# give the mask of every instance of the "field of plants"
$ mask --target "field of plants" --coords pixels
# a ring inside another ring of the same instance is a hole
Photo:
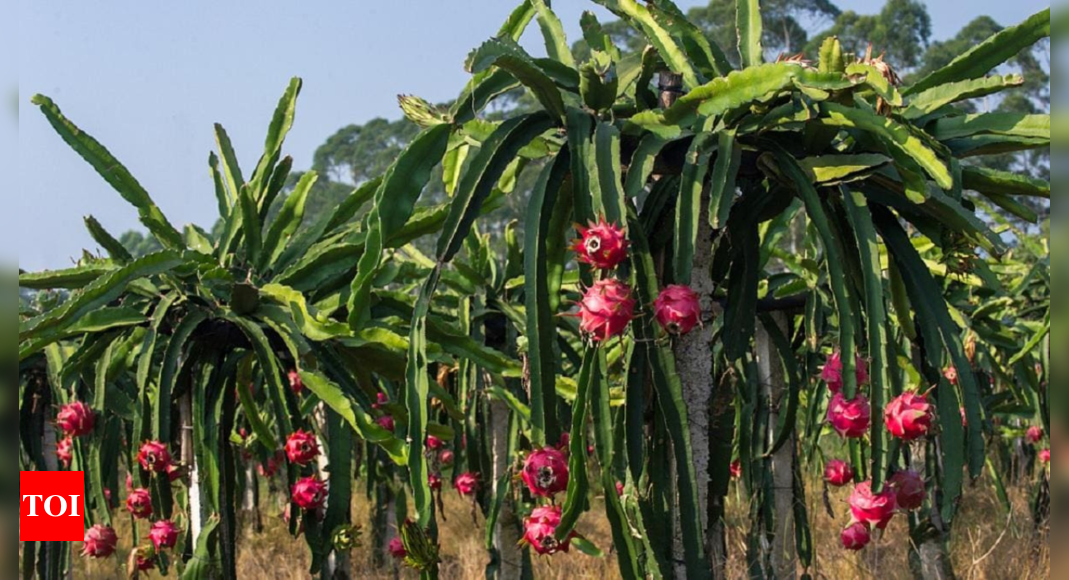
[[[1028,55],[1050,37],[1050,9],[953,50],[939,65],[906,73],[877,47],[854,47],[845,28],[814,43],[813,52],[768,58],[766,24],[783,20],[778,2],[732,1],[731,45],[670,1],[595,0],[619,19],[607,24],[586,12],[575,46],[547,0],[523,0],[497,34],[474,50],[464,65],[472,77],[454,102],[439,107],[412,95],[398,99],[411,133],[377,173],[366,175],[322,211],[310,211],[341,184],[322,171],[295,172],[283,144],[297,116],[302,80],[293,79],[279,101],[256,167],[240,167],[228,133],[218,124],[209,164],[220,219],[211,230],[173,225],[130,171],[48,96],[32,100],[59,136],[132,206],[148,233],[137,248],[90,216],[84,223],[101,250],[67,270],[20,274],[19,385],[20,469],[86,472],[85,542],[19,545],[24,579],[176,577],[190,580],[244,578],[676,578],[1036,578],[1049,576],[1050,454],[1049,76]],[[532,55],[518,42],[527,30],[544,38],[546,56]],[[1047,109],[1027,89],[1042,74]]]

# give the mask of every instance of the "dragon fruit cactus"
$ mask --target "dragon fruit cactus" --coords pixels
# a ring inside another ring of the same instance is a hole
[[[871,426],[871,410],[869,402],[865,397],[860,395],[852,401],[846,399],[841,393],[837,393],[833,398],[829,406],[827,418],[832,427],[844,438],[860,438],[867,434]]]
[[[95,525],[86,532],[83,540],[84,544],[82,552],[83,556],[95,559],[104,559],[108,558],[114,554],[116,550],[118,540],[116,532],[109,526]]]
[[[851,466],[843,460],[832,460],[827,463],[825,471],[825,481],[830,485],[834,487],[844,487],[854,480],[855,474]]]
[[[464,473],[457,477],[454,484],[458,492],[465,497],[472,497],[476,492],[479,485],[479,475],[474,473]]]
[[[849,504],[854,520],[861,523],[872,525],[879,529],[885,529],[893,518],[898,507],[896,494],[894,489],[886,487],[883,492],[877,495],[872,492],[871,480],[858,485],[849,499]]]
[[[523,541],[527,544],[539,555],[552,555],[557,553],[569,551],[571,539],[575,537],[574,533],[563,542],[556,539],[556,532],[561,521],[562,511],[560,507],[554,506],[535,508],[530,517],[525,520],[524,525],[525,532]]]
[[[398,560],[403,560],[408,556],[402,538],[396,537],[391,539],[388,545],[388,551],[392,557]]]
[[[860,551],[867,547],[871,542],[871,533],[869,525],[864,523],[853,523],[842,532],[841,539],[844,549],[851,551]]]
[[[304,511],[316,511],[324,506],[327,498],[327,489],[325,484],[316,477],[308,477],[298,481],[292,488],[291,493],[293,502]]]

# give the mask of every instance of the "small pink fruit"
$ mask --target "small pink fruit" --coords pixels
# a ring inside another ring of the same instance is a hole
[[[171,549],[176,546],[180,533],[178,527],[171,521],[164,520],[154,523],[149,533],[149,539],[157,551],[165,549]]]
[[[135,557],[135,566],[138,572],[148,572],[156,568],[156,557],[151,548],[138,548]]]
[[[429,488],[433,491],[437,491],[441,490],[442,486],[442,480],[440,476],[435,474],[429,474],[428,479],[428,484]]]
[[[258,472],[261,477],[270,478],[275,476],[278,472],[280,466],[285,457],[283,452],[279,451],[265,462],[258,466]]]
[[[143,469],[146,471],[157,473],[165,473],[172,465],[172,458],[165,445],[157,441],[150,441],[142,445],[138,455],[138,460]]]
[[[305,390],[305,386],[301,377],[298,371],[295,369],[288,372],[288,378],[291,389],[297,396],[301,396]]]
[[[842,356],[840,352],[836,351],[827,361],[823,369],[821,377],[828,385],[830,391],[836,394],[842,391],[843,385],[842,372],[843,374],[843,367]],[[856,372],[857,384],[860,386],[868,383],[869,377],[867,363],[862,357],[856,356]]]
[[[926,396],[907,392],[892,401],[887,407],[885,413],[885,419],[886,427],[894,437],[907,441],[913,441],[928,435],[931,430],[934,417],[933,409]]]
[[[60,440],[57,444],[56,451],[56,455],[58,459],[63,465],[64,468],[69,468],[73,460],[73,440],[69,437]]]
[[[654,303],[654,310],[657,320],[666,331],[675,335],[684,335],[690,332],[701,323],[701,308],[699,295],[688,286],[672,285],[662,291]]]
[[[440,450],[444,445],[443,441],[437,437],[429,434],[426,440],[426,445],[427,449],[434,451]]]
[[[944,372],[944,376],[952,386],[958,386],[959,376],[957,368],[952,366],[947,368]]]
[[[532,512],[531,517],[527,518],[524,523],[525,532],[524,540],[538,555],[551,555],[561,552],[569,552],[571,538],[576,536],[574,534],[563,542],[558,541],[555,536],[557,528],[560,524],[562,512],[561,507],[551,506],[538,508]]]
[[[1033,444],[1039,444],[1043,440],[1045,436],[1045,432],[1041,427],[1037,426],[1031,426],[1027,431],[1026,435],[1029,442]]]
[[[860,551],[867,547],[871,542],[871,534],[869,526],[863,523],[854,523],[843,531],[841,537],[842,545],[846,550],[855,551]]]
[[[896,495],[896,502],[899,508],[909,511],[917,510],[921,508],[927,498],[927,493],[924,481],[918,474],[912,471],[900,471],[893,476],[889,482],[889,486],[893,489]]]
[[[455,482],[455,487],[462,496],[469,497],[475,494],[479,485],[479,475],[471,472],[459,475]]]
[[[62,432],[71,437],[79,437],[91,434],[95,426],[95,413],[89,406],[84,403],[76,401],[70,404],[63,406],[58,413],[56,422],[57,426]]]
[[[570,432],[563,432],[560,436],[560,440],[558,446],[557,444],[557,449],[567,454],[570,444]]]
[[[1039,458],[1041,462],[1045,465],[1049,465],[1050,463],[1051,453],[1050,449],[1044,449],[1039,452]]]
[[[734,479],[739,479],[742,477],[743,473],[742,465],[741,461],[737,460],[731,464],[730,469],[731,477]]]
[[[137,519],[147,519],[151,517],[153,513],[153,509],[151,495],[149,491],[145,489],[138,489],[131,492],[128,496],[126,504],[127,510],[130,513]]]
[[[439,461],[442,465],[447,467],[452,465],[455,461],[455,457],[453,451],[446,449],[448,450],[443,450],[439,453],[438,458]]]
[[[617,483],[616,481],[616,489],[617,495],[618,497],[622,497],[624,495],[625,491],[625,487],[623,483],[618,481]]]
[[[830,485],[834,487],[844,487],[854,480],[855,474],[851,466],[847,463],[841,460],[832,460],[827,463],[825,471],[825,481]]]
[[[371,405],[374,410],[378,410],[389,403],[389,400],[385,393],[379,392],[377,395],[377,402]]]
[[[579,260],[597,269],[608,270],[615,268],[627,259],[629,243],[622,229],[614,224],[610,224],[602,217],[597,224],[590,224],[588,228],[578,227],[580,238],[575,241],[572,248],[578,255]]]
[[[558,493],[566,491],[569,479],[569,471],[567,459],[560,451],[550,448],[544,448],[533,452],[527,458],[521,476],[531,493],[537,497],[551,498]]]
[[[596,342],[604,342],[623,333],[634,318],[635,301],[628,286],[615,279],[606,279],[597,282],[587,290],[580,304],[580,327],[582,332]]]
[[[873,494],[871,487],[871,480],[858,485],[849,499],[849,504],[854,520],[863,523],[872,525],[880,529],[885,529],[894,516],[897,507],[897,497],[895,491],[888,486],[880,495]]]
[[[108,526],[99,525],[95,525],[85,533],[82,555],[88,557],[95,559],[104,559],[108,558],[114,554],[116,550],[118,539],[114,529]]]
[[[376,423],[382,428],[390,432],[394,432],[396,427],[395,422],[393,417],[389,415],[384,415],[376,420]]]
[[[314,461],[318,458],[320,451],[316,437],[312,434],[299,430],[290,436],[285,446],[285,451],[288,458],[291,463],[302,466],[306,466]]]
[[[314,511],[323,507],[327,498],[327,489],[325,484],[315,477],[308,477],[298,481],[293,487],[291,491],[293,502],[304,511]]]
[[[871,426],[871,411],[869,402],[862,394],[850,402],[840,393],[836,393],[829,406],[827,418],[832,427],[844,438],[861,438],[868,432]]]
[[[407,551],[401,538],[397,537],[391,539],[388,546],[388,550],[392,557],[398,560],[404,560],[407,556]]]

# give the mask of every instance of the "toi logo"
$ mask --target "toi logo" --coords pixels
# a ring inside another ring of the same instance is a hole
[[[20,542],[42,542],[46,541],[77,542],[83,540],[85,511],[84,472],[20,472],[20,519],[19,538]]]

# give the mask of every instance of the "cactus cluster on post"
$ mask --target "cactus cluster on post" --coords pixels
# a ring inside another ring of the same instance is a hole
[[[235,578],[240,492],[262,478],[286,483],[288,531],[308,544],[314,576],[346,577],[347,552],[366,548],[361,529],[387,554],[431,579],[439,574],[441,494],[453,489],[485,516],[491,538],[523,538],[519,549],[547,557],[573,549],[614,554],[623,578],[725,578],[724,508],[735,478],[751,513],[747,561],[764,575],[783,565],[808,574],[816,564],[813,545],[804,485],[811,480],[844,489],[842,548],[861,551],[879,535],[900,512],[939,543],[951,536],[966,480],[996,469],[1001,440],[1026,436],[1048,464],[1049,264],[993,270],[1014,253],[977,208],[1026,196],[1050,198],[1050,184],[982,166],[983,156],[1049,146],[1049,115],[968,114],[957,104],[1010,87],[987,74],[1049,34],[1049,10],[998,34],[924,79],[904,87],[890,62],[846,53],[834,37],[815,56],[766,62],[757,0],[739,0],[737,59],[713,43],[670,1],[597,0],[647,42],[641,54],[624,54],[590,12],[581,22],[590,60],[578,63],[547,0],[524,0],[498,34],[475,50],[466,63],[472,79],[449,108],[403,97],[402,108],[423,129],[384,175],[361,185],[330,214],[310,224],[303,209],[318,175],[310,171],[288,188],[293,159],[282,154],[302,83],[295,78],[279,102],[256,168],[240,167],[225,129],[215,126],[216,151],[208,158],[221,225],[215,232],[173,226],[129,170],[45,96],[33,100],[58,134],[131,204],[163,250],[135,258],[92,218],[86,223],[107,257],[88,256],[71,270],[20,275],[24,289],[70,291],[64,303],[20,316],[21,448],[26,466],[43,470],[51,460],[88,474],[85,556],[108,559],[126,541],[136,570],[172,571],[186,578]],[[538,174],[524,213],[495,240],[479,227],[527,170]],[[538,107],[494,121],[482,114],[498,96],[523,90]],[[131,475],[123,498],[138,538],[117,538],[111,520],[120,471]],[[355,475],[367,479],[382,523],[352,521]],[[607,518],[614,545],[597,547],[575,531],[581,518]],[[1008,407],[1033,409],[1028,433],[1000,429],[995,419]],[[537,20],[550,58],[531,56],[517,40]],[[1045,320],[1005,326],[998,311],[1013,306],[1047,314]],[[420,197],[436,175],[452,197],[437,206]],[[971,275],[990,285],[983,305],[962,296]],[[498,563],[508,547],[491,541],[491,577],[510,578]],[[681,79],[681,95],[659,95],[655,81],[661,76]],[[25,566],[61,577],[43,555]],[[46,422],[63,436],[43,449]],[[769,538],[778,534],[786,554],[769,554]],[[392,530],[400,493],[409,509]]]

